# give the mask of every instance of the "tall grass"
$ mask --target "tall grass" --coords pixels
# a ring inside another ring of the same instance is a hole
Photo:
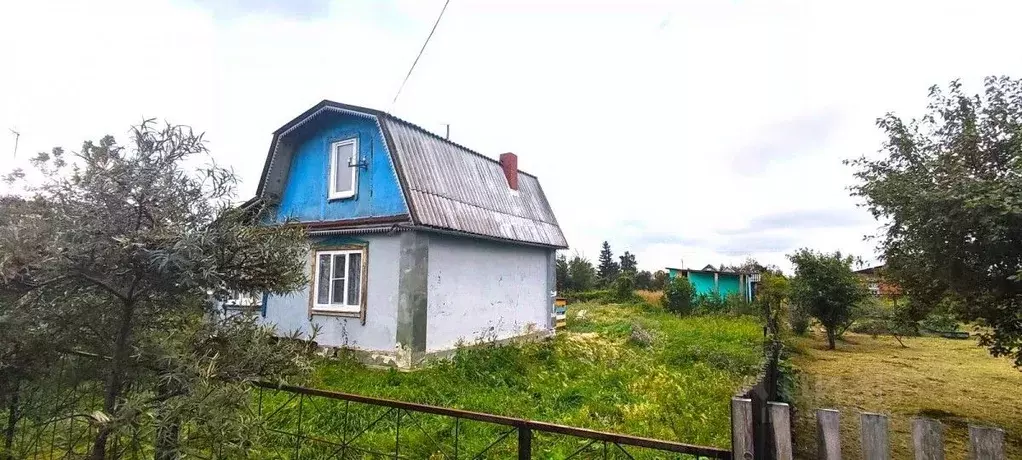
[[[722,447],[729,446],[729,399],[736,390],[754,378],[761,359],[761,330],[755,319],[717,316],[678,317],[646,305],[600,305],[591,303],[570,305],[567,330],[548,341],[510,346],[487,346],[459,351],[454,359],[412,372],[370,369],[352,360],[324,361],[319,373],[319,386],[355,393],[546,421],[601,430]],[[639,329],[652,340],[632,341],[633,329]]]

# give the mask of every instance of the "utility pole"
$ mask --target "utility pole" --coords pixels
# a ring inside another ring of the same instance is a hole
[[[19,132],[12,128],[8,129],[14,134],[15,138],[14,148],[12,158],[17,156],[16,155],[19,141],[20,137],[20,132]]]
[[[449,140],[450,138],[450,124],[445,124],[446,130],[446,132],[445,139]]]

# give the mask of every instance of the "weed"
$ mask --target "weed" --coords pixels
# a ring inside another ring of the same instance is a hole
[[[502,346],[486,345],[459,351],[453,359],[411,373],[373,370],[349,360],[325,361],[319,370],[319,386],[347,392],[480,411],[608,431],[722,447],[730,445],[728,401],[735,392],[755,378],[761,357],[761,330],[755,318],[678,316],[644,303],[602,305],[593,302],[569,305],[567,329],[548,341]],[[550,456],[567,455],[573,448],[562,453],[554,446]]]

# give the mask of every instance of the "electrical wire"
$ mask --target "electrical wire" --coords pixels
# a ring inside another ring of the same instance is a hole
[[[430,32],[417,55],[396,94],[392,102],[392,106],[395,104],[405,85],[409,79],[417,63],[421,57],[424,51],[435,31],[450,1],[451,0],[446,0],[444,5],[435,22]]]

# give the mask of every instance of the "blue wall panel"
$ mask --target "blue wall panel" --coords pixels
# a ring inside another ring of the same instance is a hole
[[[395,173],[387,153],[382,134],[374,120],[355,115],[331,115],[331,122],[300,140],[292,158],[288,176],[276,217],[280,220],[291,218],[302,222],[327,221],[361,218],[390,216],[408,213]],[[352,198],[328,200],[330,167],[329,152],[332,142],[357,137],[359,158],[368,162],[368,169],[360,169],[358,173],[358,187],[356,195]]]

